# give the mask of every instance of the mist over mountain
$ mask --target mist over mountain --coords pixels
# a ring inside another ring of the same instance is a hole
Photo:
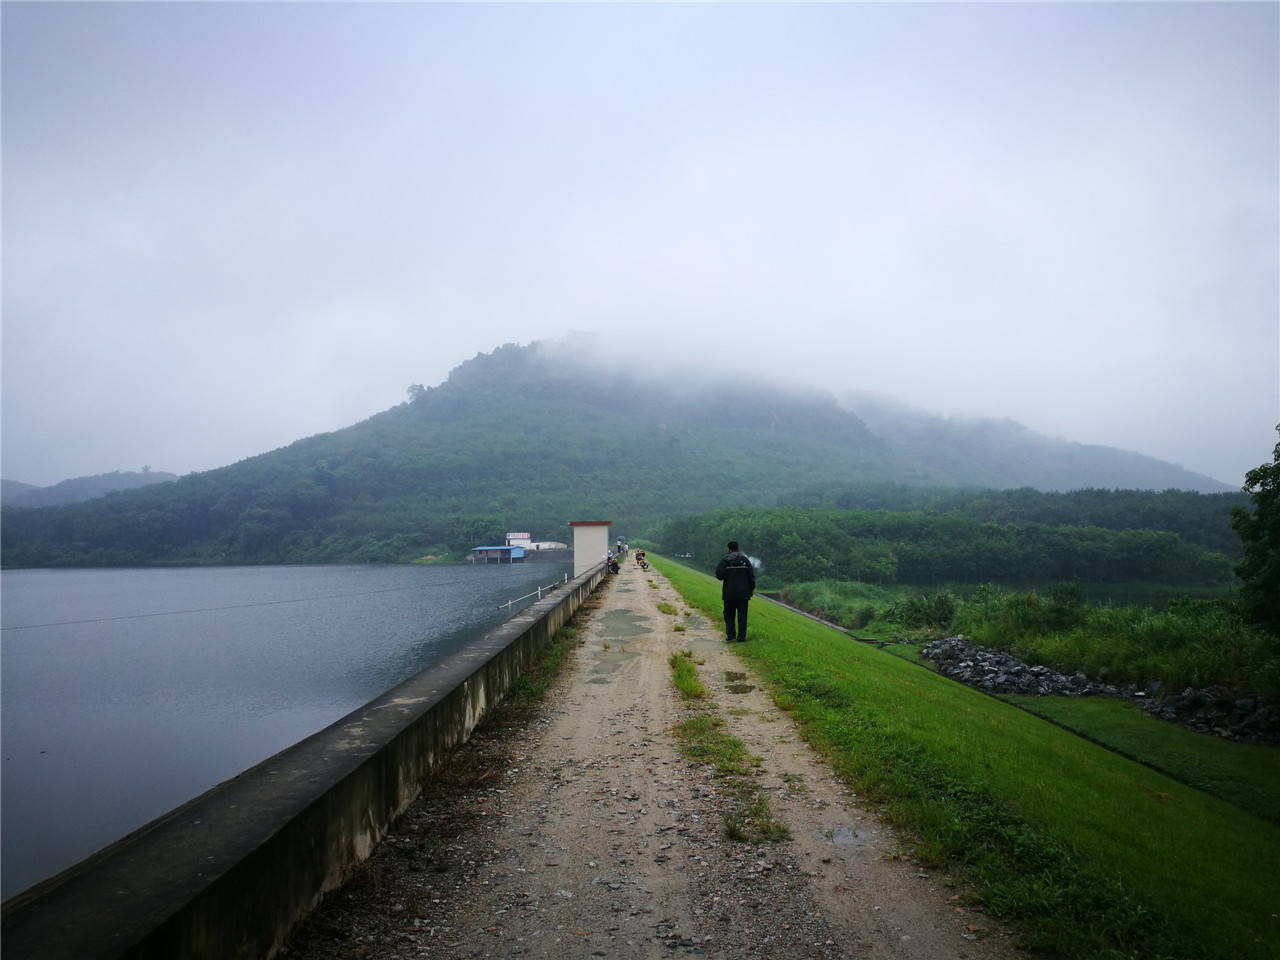
[[[42,487],[11,480],[0,480],[0,502],[6,506],[21,507],[37,507],[75,503],[106,495],[111,492],[134,489],[179,478],[176,474],[146,469],[138,472],[118,471],[90,476],[68,479],[48,487]]]
[[[760,384],[737,384],[681,370],[666,377],[633,373],[562,344],[507,345],[464,362],[438,387],[410,386],[409,400],[348,428],[310,437],[222,468],[63,506],[3,509],[4,564],[208,562],[318,562],[338,560],[397,560],[476,545],[476,538],[506,529],[528,530],[541,539],[565,539],[568,520],[610,519],[619,533],[637,537],[673,518],[725,508],[774,507],[822,497],[822,491],[867,491],[878,507],[918,501],[922,491],[986,487],[1220,489],[1214,482],[1136,454],[1047,440],[1003,424],[968,427],[917,415],[894,430],[886,413],[855,414],[824,393]]]
[[[1235,491],[1240,489],[1182,467],[1132,451],[1044,436],[1011,419],[948,418],[914,409],[887,397],[855,392],[841,397],[841,405],[857,415],[878,439],[883,440],[899,464],[936,473],[939,484],[994,489],[1029,487],[1046,492],[1091,488],[1160,490],[1175,489],[1212,493]]]

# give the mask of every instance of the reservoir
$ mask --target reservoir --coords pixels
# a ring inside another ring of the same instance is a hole
[[[532,600],[501,610],[497,605],[566,579],[571,563],[496,565],[313,566],[80,570],[13,570],[0,573],[2,644],[0,648],[0,895],[4,900],[71,865],[156,817],[324,727],[498,625]]]

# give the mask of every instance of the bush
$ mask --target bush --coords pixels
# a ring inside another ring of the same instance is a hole
[[[1245,622],[1237,603],[1227,600],[1174,600],[1163,613],[1136,606],[1114,607],[1084,603],[1070,590],[1056,591],[1046,598],[1034,592],[1002,593],[984,586],[963,606],[955,625],[973,641],[988,647],[1012,647],[1021,659],[1068,673],[1080,672],[1112,684],[1145,683],[1158,679],[1172,687],[1204,687],[1219,684],[1272,696],[1280,694],[1280,642]]]
[[[853,617],[850,626],[854,629],[861,629],[873,621],[876,617],[876,608],[870,604],[865,604],[859,608]]]
[[[952,591],[940,591],[930,596],[918,595],[893,603],[884,615],[884,619],[912,629],[926,630],[931,629],[944,631],[950,629],[961,601]]]

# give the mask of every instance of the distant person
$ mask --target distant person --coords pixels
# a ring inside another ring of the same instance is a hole
[[[746,640],[748,604],[755,591],[756,579],[754,567],[749,558],[739,552],[738,541],[728,541],[726,555],[718,563],[715,573],[716,579],[723,581],[722,590],[723,611],[726,630],[726,642],[741,642]]]

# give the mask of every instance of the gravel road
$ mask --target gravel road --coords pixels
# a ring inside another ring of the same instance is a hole
[[[281,950],[291,960],[508,957],[655,958],[707,955],[777,960],[867,958],[1008,960],[1019,956],[1012,934],[966,904],[964,891],[912,861],[890,827],[816,759],[787,718],[755,684],[733,646],[722,642],[720,625],[692,615],[663,576],[627,560],[621,573],[608,579],[578,620],[580,644],[542,705],[523,713],[499,710],[471,739],[345,887],[331,893]],[[668,656],[691,650],[726,730],[762,761],[755,776],[775,818],[788,826],[789,840],[748,844],[728,839],[723,820],[736,801],[707,765],[681,758],[671,731],[686,709],[671,683]]]

